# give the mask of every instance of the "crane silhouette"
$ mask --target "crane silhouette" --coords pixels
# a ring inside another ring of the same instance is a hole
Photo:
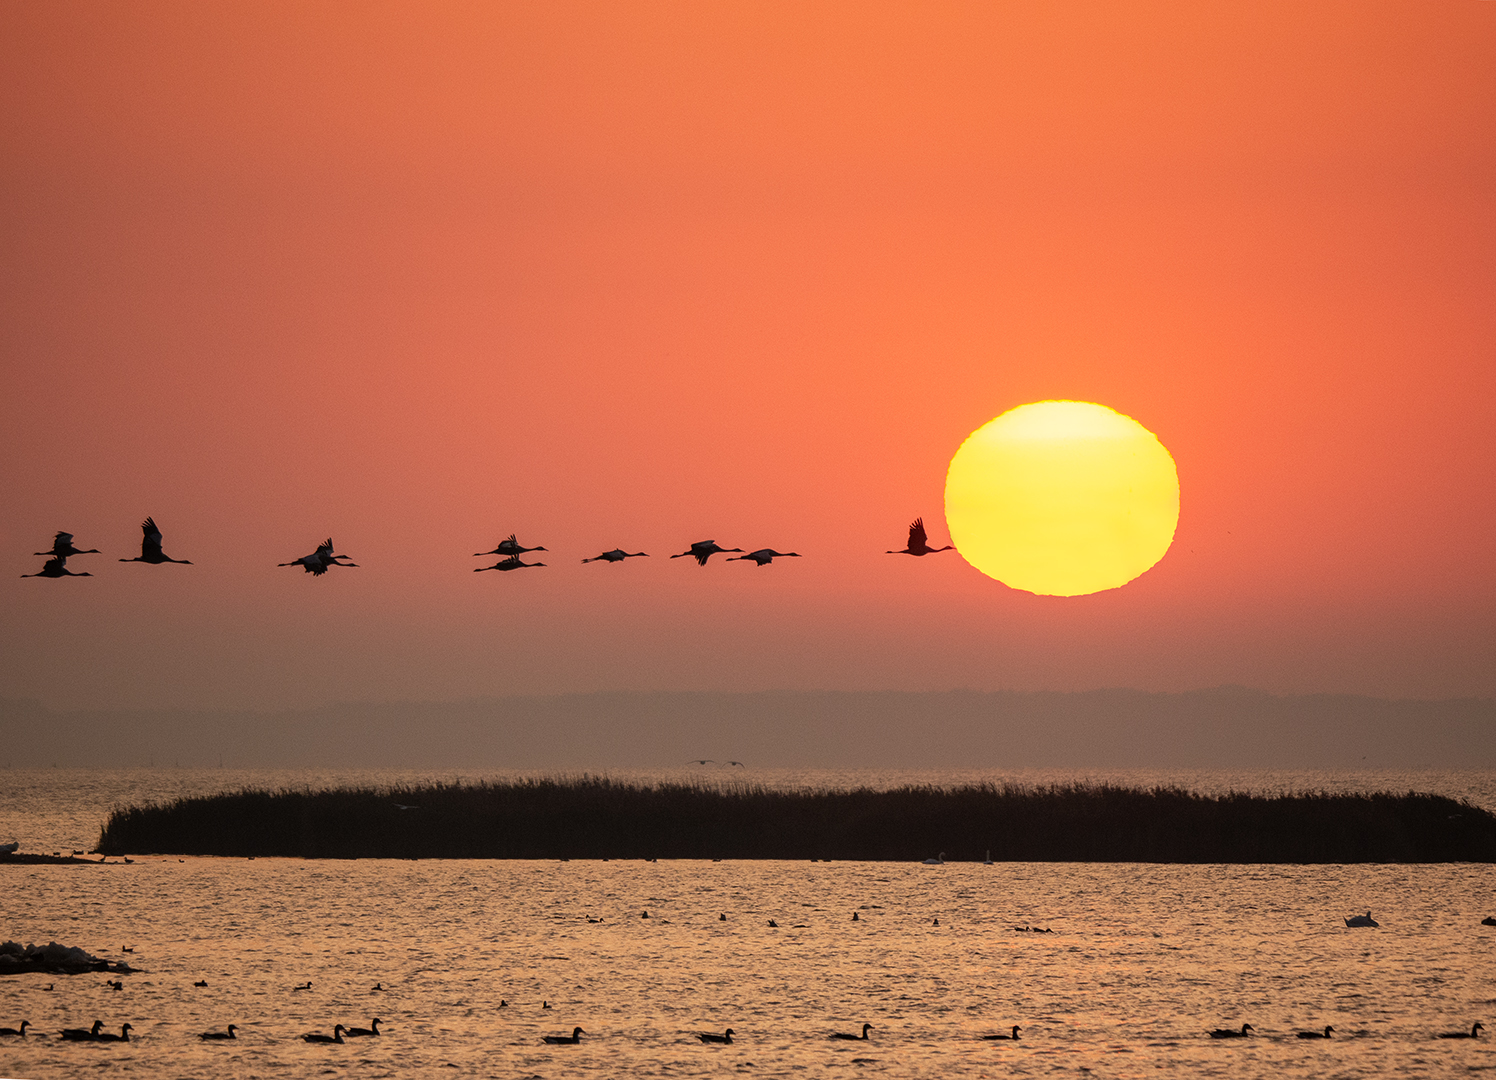
[[[333,566],[357,567],[357,563],[339,561],[348,557],[334,554],[333,540],[329,537],[312,554],[277,566],[302,566],[305,572],[320,576]]]
[[[947,550],[955,550],[951,544],[940,548],[929,547],[927,535],[922,517],[917,519],[909,526],[909,538],[905,549],[891,550],[886,553],[902,553],[914,556],[922,556]]]
[[[741,556],[730,558],[726,561],[755,561],[757,565],[761,567],[770,564],[775,557],[802,557],[796,552],[783,553],[768,548],[754,551]]]
[[[75,572],[65,569],[66,556],[57,555],[50,558],[44,565],[41,571],[34,574],[25,574],[20,577],[57,578],[69,576],[94,576],[87,572]]]
[[[526,547],[519,545],[517,541],[517,534],[511,533],[509,537],[499,543],[496,548],[488,552],[473,553],[475,558],[488,555],[517,556],[524,553],[547,550],[544,546]]]
[[[74,534],[60,531],[55,534],[54,541],[51,550],[33,553],[37,555],[46,555],[64,558],[81,554],[92,553],[102,553],[97,549],[79,550],[73,544]]]
[[[141,526],[143,532],[141,556],[131,559],[122,559],[118,561],[135,561],[151,564],[174,563],[191,565],[190,560],[178,560],[165,555],[162,549],[162,534],[152,518],[148,517]]]
[[[705,566],[711,555],[726,552],[743,552],[740,548],[722,548],[713,540],[693,543],[688,551],[671,556],[672,559],[687,556],[694,557],[700,566]]]
[[[544,567],[545,563],[526,563],[520,560],[517,555],[513,555],[501,561],[493,566],[477,568],[473,572],[481,572],[487,570],[509,571],[521,568]]]
[[[629,557],[648,557],[648,553],[628,553],[620,549],[616,548],[602,553],[598,556],[582,560],[583,564],[595,561],[607,561],[611,563],[620,562]]]

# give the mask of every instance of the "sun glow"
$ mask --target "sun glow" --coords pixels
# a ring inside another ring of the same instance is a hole
[[[1014,408],[974,432],[957,451],[949,466],[945,497],[948,528],[958,552],[978,570],[1014,588],[1047,595],[1074,596],[1120,587],[1155,565],[1170,547],[1178,519],[1179,493],[1175,462],[1157,438],[1134,420],[1101,405],[1070,401],[1045,401]]]

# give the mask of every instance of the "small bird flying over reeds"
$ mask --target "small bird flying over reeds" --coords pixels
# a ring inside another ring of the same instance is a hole
[[[754,561],[760,567],[770,564],[775,557],[801,557],[797,552],[782,553],[770,548],[756,550],[740,556],[730,558],[725,561]]]
[[[740,548],[724,548],[720,546],[713,540],[692,543],[689,550],[672,556],[671,559],[688,556],[693,557],[703,568],[712,554],[731,552],[740,553],[744,550]]]
[[[152,518],[148,517],[141,525],[143,533],[141,555],[132,559],[122,559],[118,561],[133,561],[151,564],[174,563],[191,565],[190,560],[178,560],[165,555],[162,549],[162,534]]]
[[[938,548],[929,547],[927,534],[922,518],[916,518],[909,528],[908,542],[905,549],[891,550],[885,553],[902,553],[914,556],[922,556],[933,553],[954,549],[952,545],[948,545]]]

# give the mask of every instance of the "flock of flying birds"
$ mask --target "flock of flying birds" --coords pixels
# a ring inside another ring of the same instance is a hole
[[[33,553],[48,557],[41,571],[21,577],[57,578],[94,575],[67,569],[67,560],[74,556],[100,553],[98,549],[80,549],[75,546],[73,533],[56,532],[51,550]],[[723,553],[740,553],[726,561],[752,561],[762,568],[776,558],[801,557],[798,552],[781,552],[769,547],[747,552],[740,548],[724,548],[712,540],[693,543],[688,550],[669,557],[676,558],[690,556],[704,567],[712,555]],[[490,551],[475,553],[473,557],[502,556],[495,565],[476,568],[475,572],[490,570],[505,571],[546,566],[541,562],[523,562],[520,555],[547,550],[544,546],[526,547],[518,543],[516,534],[512,534]],[[307,573],[320,577],[333,567],[358,567],[348,557],[335,553],[332,538],[327,538],[313,553],[277,566],[300,566]],[[192,564],[190,560],[171,558],[164,553],[162,532],[149,516],[142,524],[141,554],[133,559],[119,559],[124,562]],[[921,556],[954,549],[950,544],[939,548],[930,547],[922,517],[910,524],[906,548],[886,552]],[[581,561],[585,563],[600,561],[617,563],[633,557],[649,557],[647,552],[629,552],[617,548]]]

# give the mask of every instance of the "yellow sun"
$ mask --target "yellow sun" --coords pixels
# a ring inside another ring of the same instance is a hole
[[[1179,493],[1175,462],[1157,438],[1134,420],[1101,405],[1070,401],[1046,401],[1015,407],[972,433],[958,450],[949,466],[945,496],[947,523],[958,552],[978,570],[1014,588],[1047,595],[1074,596],[1120,587],[1155,565],[1170,547],[1178,519]]]

